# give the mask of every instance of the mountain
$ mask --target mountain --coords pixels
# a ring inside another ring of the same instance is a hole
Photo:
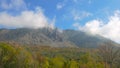
[[[0,29],[0,41],[11,42],[18,43],[24,45],[38,45],[45,46],[60,47],[76,47],[78,46],[74,45],[70,42],[66,40],[65,41],[63,37],[65,37],[61,35],[63,34],[61,33],[56,29],[45,28],[39,29],[33,29],[25,28],[21,28],[19,29]]]
[[[46,28],[35,29],[25,28],[20,28],[18,29],[0,29],[0,41],[8,42],[12,42],[24,45],[39,45],[44,46],[59,47],[97,47],[101,44],[104,44],[106,42],[113,42],[115,44],[114,42],[108,39],[104,38],[100,36],[95,36],[86,34],[85,32],[74,30],[66,30],[60,31],[59,29],[55,28],[56,29]]]
[[[116,43],[110,40],[98,35],[91,35],[81,31],[71,30],[66,30],[65,29],[64,34],[67,40],[71,41],[73,43],[79,47],[90,47],[94,48],[97,47],[102,44],[109,43],[116,44]]]

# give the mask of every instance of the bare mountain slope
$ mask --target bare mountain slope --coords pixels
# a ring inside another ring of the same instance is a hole
[[[72,30],[63,30],[63,32],[60,32],[57,28],[55,29],[46,28],[36,29],[21,28],[19,29],[0,29],[0,41],[11,42],[20,43],[18,44],[27,45],[38,45],[45,46],[60,47],[97,47],[101,44],[105,43],[106,42],[112,42],[112,41],[102,37],[98,36],[87,35],[86,33],[80,31]]]

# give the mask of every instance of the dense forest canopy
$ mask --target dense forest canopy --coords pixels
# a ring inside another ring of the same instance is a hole
[[[46,46],[24,46],[16,44],[2,43],[4,42],[0,43],[0,68],[120,68],[120,64],[119,66],[120,60],[120,48],[117,48],[109,44],[105,44],[98,48],[58,48]]]

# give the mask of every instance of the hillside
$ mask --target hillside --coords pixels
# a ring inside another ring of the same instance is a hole
[[[116,44],[116,43],[110,40],[98,35],[91,35],[81,31],[71,30],[65,30],[63,34],[65,35],[66,39],[70,41],[79,47],[93,47],[91,48],[95,47],[99,47],[98,46],[107,42],[114,44]]]
[[[54,29],[46,28],[36,29],[20,28],[18,29],[0,29],[0,41],[11,42],[12,42],[24,45],[39,45],[44,46],[59,47],[97,47],[101,44],[104,44],[106,42],[111,42],[115,44],[114,42],[108,39],[104,38],[100,36],[97,36],[89,35],[84,32],[79,31],[75,30],[63,30],[62,32],[57,29],[58,28]]]

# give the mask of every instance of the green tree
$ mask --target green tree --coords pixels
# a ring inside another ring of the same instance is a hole
[[[32,68],[37,66],[37,64],[35,64],[35,60],[33,59],[32,54],[22,47],[20,46],[16,48],[16,54],[15,55],[17,60],[16,64],[17,68]]]
[[[87,54],[82,55],[80,58],[79,64],[80,68],[103,68],[103,64],[99,62],[97,62],[95,58],[94,59],[90,53],[85,53]]]
[[[117,68],[114,66],[118,66],[115,64],[119,64],[119,62],[116,62],[119,60],[120,56],[120,49],[115,47],[116,46],[111,43],[107,43],[102,45],[98,48],[98,56],[100,56],[105,65],[104,66],[105,68],[109,67],[110,68]],[[109,66],[108,67],[108,65],[109,65]]]
[[[57,56],[55,57],[50,60],[50,68],[64,68],[64,65],[65,61],[63,57]]]
[[[5,43],[0,43],[0,68],[15,68],[16,59],[15,54],[15,50],[12,46]]]
[[[68,64],[68,68],[79,68],[78,64],[75,60],[71,60]]]
[[[30,53],[25,49],[24,48],[19,46],[20,47],[16,47],[18,48],[12,46],[12,45],[4,43],[0,43],[0,68],[35,68],[36,66],[36,65],[33,58],[32,57],[31,53]]]

